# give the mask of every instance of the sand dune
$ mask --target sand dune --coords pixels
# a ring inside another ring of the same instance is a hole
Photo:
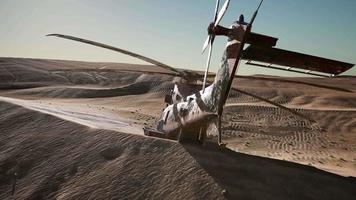
[[[191,157],[181,146],[176,143],[152,138],[140,137],[130,134],[94,129],[44,114],[1,102],[1,111],[7,110],[7,115],[1,117],[1,131],[7,133],[1,135],[1,172],[0,198],[5,199],[10,197],[11,185],[11,180],[15,171],[18,173],[15,198],[42,199],[54,198],[65,199],[90,198],[97,199],[120,198],[166,198],[171,197],[176,199],[199,198],[206,196],[217,199],[221,198],[221,189],[213,180]]]
[[[89,108],[81,109],[72,107],[76,105],[61,106],[60,104],[48,103],[39,101],[23,100],[5,97],[0,97],[0,101],[9,102],[23,107],[29,109],[43,113],[52,115],[59,118],[70,121],[87,126],[92,128],[118,131],[131,134],[138,134],[143,135],[143,131],[141,127],[135,126],[132,121],[128,120],[124,118],[120,118],[119,116],[108,113],[103,114],[99,112],[89,112],[92,110]]]
[[[7,58],[0,58],[0,180],[0,199],[11,198],[10,191],[17,171],[15,199],[42,199],[54,198],[65,199],[90,198],[97,199],[120,198],[218,199],[222,198],[235,199],[351,199],[355,196],[356,180],[347,176],[356,176],[356,77],[325,78],[288,78],[264,76],[238,77],[233,86],[290,108],[306,117],[304,118],[237,91],[231,91],[223,117],[223,140],[228,143],[228,150],[219,150],[212,142],[204,146],[189,144],[182,145],[177,142],[142,136],[142,127],[154,127],[164,106],[163,98],[172,88],[174,82],[180,79],[154,66],[110,63],[94,63],[71,61]]]
[[[8,133],[1,135],[1,174],[0,195],[2,199],[10,198],[11,182],[14,178],[13,173],[18,172],[14,197],[20,199],[46,199],[50,198],[67,199],[89,198],[98,199],[120,198],[207,199],[234,199],[238,198],[249,199],[321,199],[332,199],[336,196],[340,199],[349,199],[356,195],[355,187],[356,181],[327,173],[314,168],[285,162],[240,154],[229,150],[220,151],[214,144],[208,144],[204,147],[187,144],[183,146],[175,142],[123,133],[90,128],[8,103],[1,103],[1,111],[8,113],[0,118],[0,131]]]

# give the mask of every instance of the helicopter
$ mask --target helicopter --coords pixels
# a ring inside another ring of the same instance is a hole
[[[347,63],[320,57],[275,48],[278,38],[264,35],[252,32],[252,27],[263,1],[261,0],[257,8],[249,22],[245,22],[243,15],[228,28],[219,25],[230,4],[230,0],[226,0],[218,12],[220,0],[216,0],[213,22],[208,27],[208,36],[203,46],[203,53],[208,47],[208,56],[204,75],[192,71],[177,69],[158,61],[136,53],[119,48],[85,39],[63,34],[52,34],[46,35],[63,38],[104,48],[128,55],[168,70],[172,71],[173,75],[181,77],[183,81],[179,83],[175,83],[174,87],[170,93],[166,95],[164,101],[166,105],[162,112],[156,129],[144,128],[144,135],[177,140],[180,142],[193,141],[203,144],[207,136],[213,134],[212,131],[217,132],[218,139],[217,144],[223,147],[227,144],[222,143],[222,130],[221,125],[224,106],[231,90],[235,90],[286,110],[302,118],[306,118],[305,116],[293,110],[268,100],[233,87],[232,84],[239,66],[241,60],[247,60],[246,64],[255,66],[325,77],[331,77],[336,76],[352,68],[354,64]],[[209,69],[213,45],[216,36],[220,36],[227,37],[227,44],[221,60],[221,66],[216,74],[209,73]],[[196,81],[203,79],[202,85],[195,84]],[[211,77],[215,78],[213,82],[207,80]],[[250,45],[245,48],[246,44]]]

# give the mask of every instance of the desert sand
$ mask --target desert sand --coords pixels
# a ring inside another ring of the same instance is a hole
[[[117,63],[106,63],[16,58],[0,58],[0,199],[355,199],[356,192],[356,77],[346,76],[332,78],[278,77],[260,75],[250,76],[240,76],[234,80],[234,87],[283,105],[300,114],[298,115],[237,91],[231,91],[223,116],[223,141],[227,143],[227,149],[219,149],[213,138],[204,145],[192,144],[181,144],[175,141],[143,136],[142,127],[155,127],[164,106],[164,95],[171,90],[175,81],[179,81],[179,77],[174,77],[171,72],[154,66]]]

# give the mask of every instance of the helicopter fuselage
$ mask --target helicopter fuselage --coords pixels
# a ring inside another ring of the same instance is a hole
[[[208,30],[213,34],[220,35],[224,35],[228,37],[228,39],[225,51],[221,61],[221,67],[216,75],[214,82],[204,90],[201,90],[187,96],[183,96],[180,91],[180,87],[176,84],[170,96],[166,97],[166,101],[169,105],[163,110],[162,114],[157,126],[157,131],[167,135],[179,134],[181,138],[181,134],[199,133],[198,138],[203,138],[207,133],[207,128],[211,123],[216,124],[216,119],[221,116],[222,110],[228,96],[232,80],[237,69],[243,48],[246,34],[249,29],[248,25],[236,22],[231,25],[230,30],[222,27],[215,30]]]

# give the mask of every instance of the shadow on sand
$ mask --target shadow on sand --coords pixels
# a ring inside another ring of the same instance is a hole
[[[238,153],[228,149],[219,149],[217,145],[212,143],[208,143],[203,146],[192,144],[184,144],[183,146],[208,174],[214,178],[224,191],[221,191],[227,199],[354,199],[356,196],[356,178],[348,177],[344,177],[323,171],[313,167],[290,162],[260,157]]]

